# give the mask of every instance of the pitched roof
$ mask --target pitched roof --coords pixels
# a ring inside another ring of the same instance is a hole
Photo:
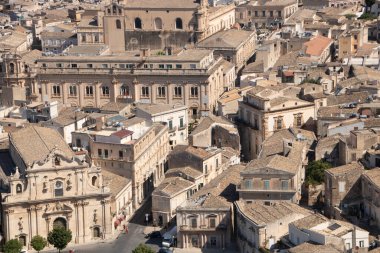
[[[197,157],[201,159],[206,159],[212,156],[214,154],[209,152],[208,152],[204,149],[186,145],[177,145],[173,150],[171,154],[169,155],[177,155],[184,152],[188,153]]]
[[[133,131],[132,131],[125,129],[121,129],[123,130],[120,130],[111,134],[113,136],[115,136],[121,139],[124,138],[133,134]]]
[[[321,55],[326,48],[333,42],[333,40],[329,38],[321,36],[317,36],[305,43],[303,44],[307,47],[306,52],[306,54],[314,56],[321,56]]]
[[[276,155],[254,160],[248,163],[246,167],[243,172],[244,173],[249,173],[260,172],[260,174],[262,170],[271,169],[282,171],[293,174],[297,174],[296,173],[298,169],[298,161],[282,156],[276,154]]]
[[[236,48],[238,47],[250,37],[255,33],[251,31],[238,30],[234,29],[228,29],[230,30],[221,31],[205,39],[198,43],[198,47],[211,48]]]
[[[153,193],[155,195],[160,195],[173,196],[184,191],[185,191],[195,185],[194,184],[194,183],[181,177],[171,177],[169,178],[165,178],[163,182],[157,187],[155,189]]]
[[[74,155],[73,151],[70,148],[65,142],[63,138],[56,130],[48,128],[33,126],[28,127],[24,128],[10,134],[10,140],[12,144],[16,149],[26,165],[35,163],[34,162],[43,160],[50,154],[52,150],[56,148],[62,151],[68,158],[72,158]]]
[[[292,203],[279,201],[271,205],[267,205],[259,203],[248,203],[242,200],[240,200],[235,202],[237,206],[244,215],[248,217],[250,220],[259,225],[265,225],[269,223],[275,222],[275,221],[297,213],[304,215],[309,215],[310,211],[301,207],[301,206]]]
[[[236,187],[240,182],[240,172],[243,170],[244,166],[240,165],[235,165],[230,167],[208,183],[191,197],[191,199],[182,204],[180,208],[190,209],[197,208],[230,208],[230,203],[238,199],[238,195],[236,191]]]
[[[333,175],[350,174],[361,174],[364,172],[364,168],[360,163],[354,162],[349,164],[348,164],[341,166],[340,166],[326,170],[329,173]]]
[[[328,253],[340,253],[344,252],[337,249],[332,245],[326,244],[328,245],[323,245],[308,243],[310,242],[305,242],[288,250],[289,253],[321,253],[319,252]]]
[[[120,193],[124,188],[126,186],[131,182],[131,180],[122,176],[116,174],[107,170],[104,170],[103,168],[102,173],[104,182],[106,186],[110,188],[110,191],[113,197]]]
[[[380,168],[375,168],[377,169],[366,170],[363,175],[368,178],[368,180],[372,182],[374,184],[379,188],[380,188]]]

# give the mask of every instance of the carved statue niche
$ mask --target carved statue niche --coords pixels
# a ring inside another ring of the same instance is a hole
[[[20,217],[18,223],[18,227],[20,232],[22,232],[23,228],[23,222],[22,217]]]
[[[93,220],[96,225],[98,219],[97,216],[97,211],[95,208],[93,215]]]

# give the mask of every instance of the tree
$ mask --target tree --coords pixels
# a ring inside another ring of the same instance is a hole
[[[308,78],[304,79],[301,83],[302,84],[306,83],[319,84],[321,83],[319,78],[317,79]]]
[[[56,248],[57,248],[59,252],[63,249],[66,248],[67,244],[72,240],[72,234],[71,230],[67,230],[66,228],[59,226],[57,227],[56,227],[50,232],[49,232],[47,240],[51,244]]]
[[[31,243],[32,248],[38,252],[39,252],[45,248],[47,244],[47,240],[41,236],[37,235],[32,238]]]
[[[13,239],[8,241],[7,241],[4,246],[4,252],[7,253],[19,253],[22,249],[23,245],[21,244],[19,240],[15,239]]]
[[[324,183],[324,171],[330,168],[331,168],[331,164],[327,162],[320,160],[316,161],[313,161],[308,164],[306,168],[306,184],[310,185],[314,185],[321,184],[323,181]]]
[[[143,244],[139,244],[132,252],[133,253],[155,253],[155,252],[152,248],[148,246]]]

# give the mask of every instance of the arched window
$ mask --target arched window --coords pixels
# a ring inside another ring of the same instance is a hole
[[[60,159],[57,155],[54,160],[54,164],[57,166],[61,165],[60,164]]]
[[[16,187],[16,193],[22,193],[22,185],[21,184],[17,184]]]
[[[56,181],[54,187],[55,196],[57,197],[59,196],[63,196],[63,182],[61,181]]]
[[[129,87],[127,86],[121,86],[120,89],[120,95],[123,96],[129,96]]]
[[[135,18],[135,29],[142,29],[142,22],[140,18]]]
[[[98,227],[94,227],[93,232],[93,237],[95,238],[99,238],[100,236],[100,228]]]
[[[92,185],[95,186],[97,185],[98,180],[96,179],[99,179],[95,176],[93,176],[92,179]]]
[[[15,72],[15,68],[14,63],[10,63],[9,67],[10,65],[10,74],[14,74]]]
[[[121,22],[118,18],[116,21],[116,29],[121,29]]]
[[[154,23],[155,25],[155,29],[158,30],[162,30],[162,22],[161,18],[157,17],[156,19],[155,17]]]
[[[102,86],[101,88],[102,92],[102,96],[109,96],[110,94],[110,90],[108,86]]]
[[[183,29],[183,23],[181,18],[177,18],[175,21],[175,28],[178,29]]]
[[[67,229],[67,223],[65,219],[61,217],[59,217],[55,219],[53,223],[53,228],[62,227],[66,229]]]

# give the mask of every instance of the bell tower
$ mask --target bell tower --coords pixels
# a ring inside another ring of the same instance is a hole
[[[200,0],[198,8],[195,14],[196,16],[197,23],[196,36],[196,41],[198,41],[202,40],[207,37],[208,21],[208,0]]]
[[[113,52],[125,52],[125,26],[124,9],[122,5],[117,3],[124,1],[118,0],[120,1],[115,1],[110,5],[105,8],[105,13],[103,18],[104,34],[104,38],[105,44],[109,46],[109,49]]]

